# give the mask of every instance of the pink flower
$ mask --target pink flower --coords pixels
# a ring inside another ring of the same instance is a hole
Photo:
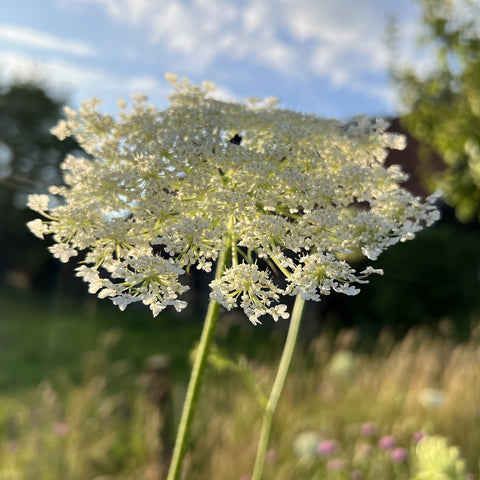
[[[344,470],[346,466],[346,462],[342,459],[338,458],[333,458],[327,462],[327,468],[328,470],[336,472]]]
[[[362,458],[366,458],[370,456],[371,455],[373,451],[373,447],[367,443],[363,443],[359,445],[358,446],[356,450],[357,454]]]
[[[68,430],[68,427],[66,423],[62,422],[56,422],[53,427],[53,431],[57,436],[62,437],[66,435]]]
[[[364,422],[360,427],[360,432],[362,436],[370,437],[375,435],[377,431],[377,429],[376,425],[372,422]]]
[[[319,455],[324,456],[330,455],[334,453],[337,449],[338,443],[334,440],[323,440],[318,444],[317,451]]]
[[[363,472],[360,470],[353,470],[351,474],[351,480],[363,480],[364,476]]]
[[[382,437],[379,441],[379,447],[384,450],[390,450],[394,448],[396,444],[396,441],[394,437],[390,435],[387,435]]]
[[[8,446],[7,447],[9,452],[12,453],[17,453],[19,449],[19,445],[18,442],[12,440],[8,442]]]
[[[426,435],[425,432],[421,431],[418,431],[413,434],[413,442],[416,444]]]
[[[404,463],[408,456],[408,452],[403,448],[394,448],[391,452],[390,456],[393,462],[398,463]]]
[[[274,463],[278,460],[278,455],[276,451],[272,449],[266,452],[265,458],[267,462]]]

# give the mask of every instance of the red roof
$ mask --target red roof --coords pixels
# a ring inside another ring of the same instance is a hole
[[[417,196],[425,197],[434,192],[427,186],[429,177],[435,172],[442,171],[446,166],[439,155],[430,155],[426,157],[420,154],[420,142],[414,137],[402,126],[399,118],[390,119],[390,126],[386,131],[400,133],[407,137],[407,147],[403,150],[391,150],[385,162],[386,166],[397,164],[401,166],[403,171],[409,174],[409,180],[403,184],[410,192]]]

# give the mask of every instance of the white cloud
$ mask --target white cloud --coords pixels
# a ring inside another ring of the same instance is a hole
[[[316,0],[246,0],[239,2],[232,0],[62,0],[64,5],[68,2],[98,4],[117,22],[143,29],[149,41],[154,45],[160,44],[196,73],[202,73],[216,62],[228,59],[262,65],[282,75],[297,78],[311,76],[325,78],[333,88],[344,88],[367,93],[382,100],[388,97],[383,89],[370,84],[371,76],[387,71],[390,60],[390,52],[385,41],[385,31],[389,12],[404,16],[407,9],[411,17],[410,0],[398,0],[392,3],[381,0],[335,0],[323,2]],[[413,58],[416,54],[413,48],[413,36],[402,38],[402,54],[407,58]],[[413,33],[403,28],[404,33]]]
[[[69,90],[92,85],[101,85],[108,81],[109,77],[103,72],[85,68],[59,60],[40,61],[26,55],[22,55],[15,53],[2,51],[0,54],[0,76],[4,82],[13,82],[17,81],[24,82],[35,82],[47,85],[53,88]]]
[[[57,37],[53,35],[23,27],[4,24],[0,26],[0,38],[13,43],[17,43],[37,48],[67,53],[79,56],[92,56],[96,55],[94,48],[88,44],[84,42]]]
[[[49,90],[55,91],[65,97],[73,95],[77,103],[94,96],[113,99],[130,94],[142,93],[151,96],[159,97],[164,100],[169,90],[167,84],[153,77],[148,76],[114,77],[101,70],[86,67],[56,59],[45,61],[39,61],[27,56],[9,52],[0,52],[0,83],[31,82],[42,85]],[[112,105],[108,105],[109,110]]]
[[[272,23],[273,17],[277,17],[275,2],[267,1],[263,3],[253,0],[242,3],[229,0],[182,0],[178,1],[112,0],[63,0],[62,4],[67,5],[69,1],[75,3],[96,3],[102,6],[115,21],[145,29],[151,44],[163,44],[169,52],[185,59],[193,70],[201,72],[219,59],[234,59],[267,65],[284,73],[288,70],[292,71],[295,56],[294,49],[285,41],[278,37],[276,22]]]
[[[310,44],[307,50],[309,64],[313,71],[326,77],[331,77],[333,85],[343,85],[361,72],[374,72],[388,68],[388,50],[384,40],[386,23],[385,16],[372,8],[367,12],[366,10],[371,2],[359,2],[356,7],[347,0],[338,0],[326,4],[314,3],[310,0],[298,0],[294,3],[285,2],[285,26],[296,41]],[[338,15],[338,11],[342,11],[343,15]]]

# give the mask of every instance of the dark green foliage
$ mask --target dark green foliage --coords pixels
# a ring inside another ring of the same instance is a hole
[[[422,324],[436,327],[443,320],[448,318],[454,325],[456,333],[461,338],[470,331],[472,318],[480,312],[480,257],[479,244],[480,230],[477,225],[460,225],[453,219],[445,219],[431,227],[419,233],[414,241],[398,244],[382,254],[375,263],[375,267],[384,269],[384,275],[371,277],[369,284],[364,286],[360,294],[345,301],[338,298],[332,299],[330,307],[340,322],[344,319],[349,323],[360,325],[377,332],[384,326],[388,326],[399,335],[403,335],[411,326]]]
[[[53,99],[39,86],[26,84],[11,86],[0,90],[0,277],[0,281],[8,271],[17,270],[31,276],[38,274],[51,257],[44,245],[29,232],[24,224],[36,216],[25,208],[26,196],[31,193],[45,193],[48,185],[63,183],[59,165],[67,153],[73,153],[80,150],[76,142],[70,138],[61,142],[49,132],[61,117],[62,101]]]

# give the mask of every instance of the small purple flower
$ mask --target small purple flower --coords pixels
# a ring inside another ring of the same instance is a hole
[[[426,435],[424,431],[418,431],[413,434],[413,441],[415,444],[419,443],[422,438]]]
[[[364,476],[363,472],[360,470],[353,470],[351,474],[351,480],[363,480]]]
[[[391,452],[390,456],[392,461],[396,463],[401,463],[405,462],[408,456],[408,453],[406,449],[402,448],[394,448]]]
[[[338,458],[333,458],[327,462],[327,469],[333,472],[336,472],[344,470],[346,466],[346,462],[342,459]]]
[[[19,445],[18,442],[11,440],[10,442],[9,440],[7,447],[9,452],[12,453],[17,453],[19,449]]]
[[[334,440],[323,440],[318,444],[317,451],[319,455],[323,456],[327,456],[333,454],[337,449],[338,443]]]
[[[57,436],[62,437],[66,435],[68,431],[68,427],[66,423],[62,422],[56,422],[53,427],[53,431]]]
[[[266,461],[270,463],[275,463],[278,459],[278,454],[275,450],[271,449],[267,451],[265,457]]]
[[[375,435],[377,431],[377,429],[376,425],[372,422],[364,422],[360,427],[360,433],[361,435],[366,437],[370,437]]]
[[[363,458],[367,458],[371,455],[373,451],[373,447],[370,445],[366,443],[361,443],[363,444],[358,445],[356,451],[359,457]]]
[[[387,435],[382,437],[379,441],[379,447],[384,450],[390,450],[394,448],[396,444],[396,441],[394,437],[390,435]]]

